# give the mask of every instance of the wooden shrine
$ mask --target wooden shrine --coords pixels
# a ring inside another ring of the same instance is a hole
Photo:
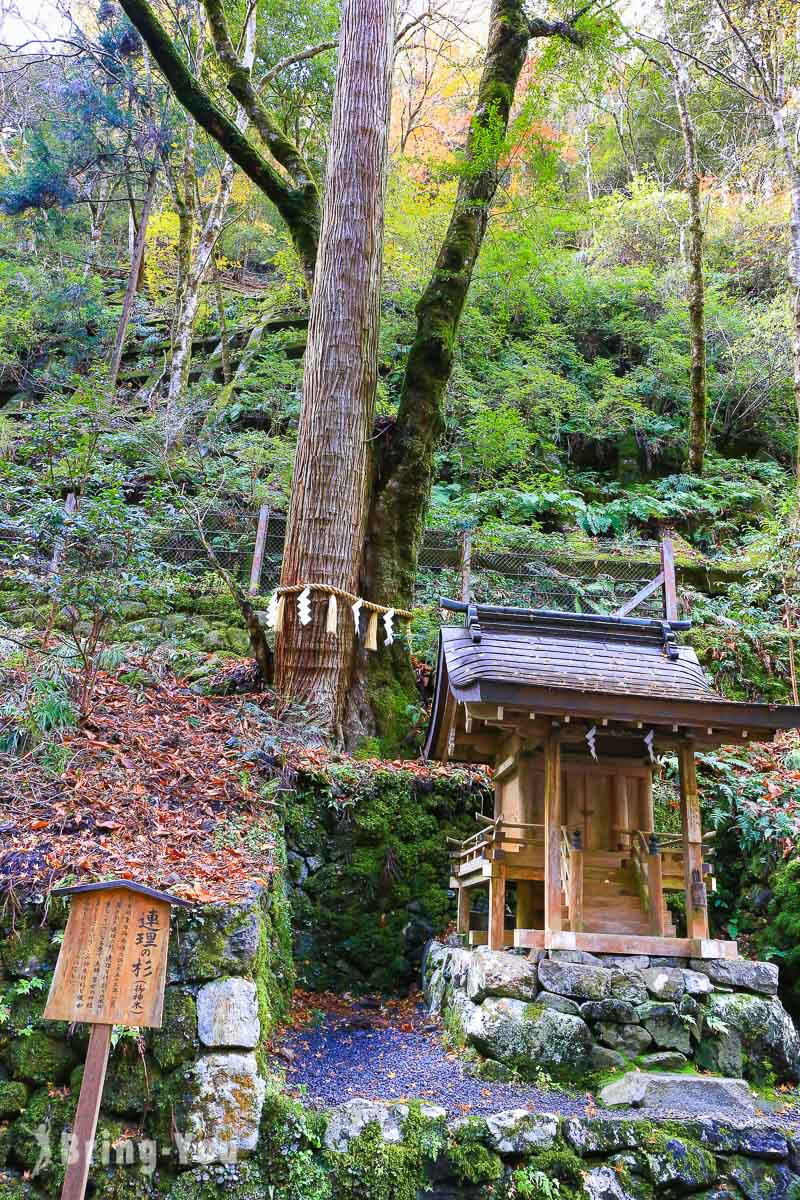
[[[800,727],[800,707],[730,702],[713,691],[693,651],[677,641],[691,622],[678,620],[669,544],[665,544],[662,573],[615,616],[510,608],[442,600],[442,607],[465,614],[465,625],[441,628],[436,690],[424,753],[432,759],[492,764],[496,796],[493,814],[476,814],[476,834],[452,846],[452,887],[458,891],[458,930],[473,944],[537,948],[706,958],[737,957],[736,942],[709,940],[707,895],[712,879],[712,835],[703,836],[695,764],[695,751],[723,745],[771,740],[777,730]],[[682,833],[667,833],[655,828],[652,789],[657,754],[678,754]],[[665,619],[631,617],[638,600],[664,587]],[[665,898],[668,892],[685,893],[687,936],[678,938]],[[488,928],[474,928],[473,900],[477,889],[488,889]],[[515,900],[515,928],[506,928],[511,898]]]

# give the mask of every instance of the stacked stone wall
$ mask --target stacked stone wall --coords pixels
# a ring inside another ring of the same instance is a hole
[[[289,925],[280,881],[271,886],[254,886],[249,900],[229,906],[209,905],[174,913],[162,1028],[121,1032],[111,1050],[90,1180],[97,1200],[147,1200],[158,1195],[177,1200],[192,1194],[190,1180],[217,1165],[236,1171],[257,1145],[266,1085],[266,1038],[287,1007],[292,985]],[[42,1013],[66,918],[67,903],[54,901],[45,917],[37,905],[13,912],[7,903],[0,936],[0,1200],[38,1200],[59,1195],[79,1091],[88,1036],[87,1027],[44,1021]]]
[[[431,942],[426,950],[423,985],[430,1010],[442,1014],[451,1034],[473,1048],[484,1060],[480,1067],[487,1076],[515,1075],[533,1079],[543,1071],[558,1079],[583,1080],[633,1067],[647,1070],[676,1071],[692,1068],[766,1085],[800,1080],[800,1037],[778,997],[778,968],[772,963],[741,960],[698,960],[599,955],[568,951],[526,954],[504,951],[473,950]]]

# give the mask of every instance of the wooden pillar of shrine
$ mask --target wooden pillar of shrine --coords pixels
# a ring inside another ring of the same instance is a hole
[[[489,898],[488,935],[487,942],[490,950],[501,950],[504,944],[505,928],[506,876],[505,863],[494,861],[492,865],[492,873],[489,883]]]
[[[465,935],[469,935],[471,901],[470,896],[470,890],[461,885],[458,890],[457,909],[457,933]]]
[[[544,813],[545,835],[544,874],[545,932],[561,932],[562,928],[561,836],[562,816],[561,789],[561,749],[558,731],[552,731],[545,739],[543,748],[544,766]]]
[[[694,750],[690,743],[684,741],[679,748],[679,762],[685,881],[687,938],[708,939],[708,918],[707,895],[703,873],[702,829]]]
[[[621,851],[630,848],[630,836],[628,832],[630,828],[627,785],[625,776],[618,770],[609,778],[609,783],[611,806],[611,833],[609,849],[613,851]]]
[[[530,880],[518,880],[516,884],[516,929],[534,929],[537,924],[537,910],[540,914],[541,904],[537,902],[537,884]],[[518,764],[518,781],[520,804],[520,820],[526,826],[533,826],[535,819],[534,780],[529,754],[521,754]],[[532,827],[518,831],[518,835],[533,843],[534,835]]]

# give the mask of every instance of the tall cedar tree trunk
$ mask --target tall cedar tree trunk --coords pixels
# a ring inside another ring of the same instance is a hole
[[[800,169],[784,124],[782,107],[775,107],[771,113],[776,139],[784,157],[790,182],[790,245],[789,274],[792,298],[792,338],[794,395],[797,417],[797,458],[796,463],[798,498],[800,503]]]
[[[170,362],[166,401],[165,436],[166,449],[171,450],[179,439],[180,425],[179,411],[182,398],[188,384],[192,353],[192,338],[198,311],[201,291],[223,223],[231,195],[235,172],[235,163],[228,156],[222,169],[218,188],[206,217],[195,253],[186,273],[181,304],[176,316],[173,332],[172,358]],[[256,9],[254,5],[250,10],[246,27],[243,65],[246,70],[251,69],[254,58]],[[236,127],[241,133],[245,133],[249,122],[244,108],[237,106]]]
[[[687,277],[690,338],[690,403],[688,441],[688,469],[691,474],[702,475],[706,448],[707,405],[705,315],[703,256],[704,237],[700,189],[700,177],[697,160],[695,129],[689,106],[691,88],[687,64],[681,52],[674,52],[671,56],[673,69],[673,88],[679,116],[685,151],[685,184],[689,207],[689,236]]]
[[[394,26],[394,0],[344,0],[322,219],[304,369],[303,399],[281,577],[281,584],[328,583],[351,593],[357,589],[365,531],[370,474],[369,445],[373,427],[380,311],[380,290]],[[326,602],[312,601],[312,623],[304,628],[298,623],[295,603],[287,603],[283,632],[276,638],[276,680],[279,691],[292,701],[312,704],[321,722],[332,730],[339,725],[353,661],[354,631],[349,606],[339,604],[337,636],[326,635]]]
[[[138,287],[138,283],[143,262],[147,227],[155,195],[157,179],[157,165],[154,163],[149,175],[142,209],[136,234],[123,304],[114,342],[109,359],[109,380],[111,387],[115,387],[120,367],[125,337]]]
[[[515,91],[533,31],[520,0],[493,0],[485,61],[467,141],[465,167],[459,183],[455,207],[429,283],[416,308],[417,328],[407,362],[396,424],[375,443],[373,490],[361,582],[361,593],[381,603],[408,608],[413,600],[419,552],[432,481],[435,450],[444,429],[444,395],[452,370],[458,327],[498,184],[499,164]],[[352,729],[376,727],[386,737],[414,694],[408,655],[400,643],[375,655],[359,654],[356,685],[352,692],[348,726]],[[470,168],[477,147],[480,153],[481,169]],[[495,151],[487,153],[487,142]]]

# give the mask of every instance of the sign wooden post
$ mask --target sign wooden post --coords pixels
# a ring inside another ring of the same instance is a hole
[[[92,1026],[61,1200],[84,1200],[114,1024],[142,1027],[161,1027],[170,926],[170,905],[191,906],[187,901],[122,879],[115,881],[54,889],[50,895],[73,897],[68,920],[44,1014],[44,1019],[86,1023]]]

